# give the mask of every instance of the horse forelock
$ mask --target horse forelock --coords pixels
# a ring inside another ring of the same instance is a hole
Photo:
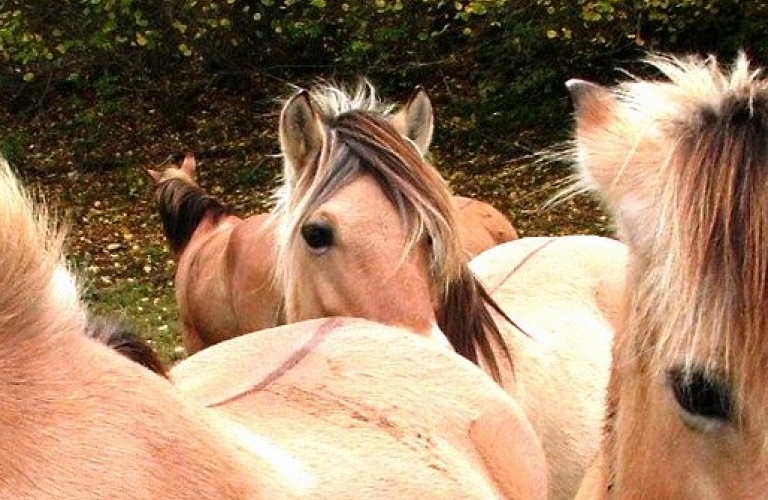
[[[726,71],[713,59],[675,59],[667,57],[651,57],[651,61],[669,80],[661,82],[634,81],[622,86],[621,99],[634,110],[641,110],[641,102],[651,106],[644,111],[659,150],[666,151],[660,156],[658,204],[660,217],[651,245],[637,251],[635,277],[638,282],[632,291],[633,329],[642,334],[630,341],[636,353],[651,354],[649,360],[657,373],[679,363],[729,374],[762,374],[768,358],[768,344],[761,338],[768,327],[768,179],[768,84],[741,54],[732,69]]]
[[[284,189],[277,211],[282,223],[280,254],[285,254],[290,245],[298,236],[301,226],[318,207],[329,199],[340,189],[360,175],[367,174],[375,178],[384,193],[397,209],[407,231],[407,244],[404,249],[404,257],[428,236],[431,242],[430,268],[434,279],[446,289],[450,281],[459,275],[461,265],[466,259],[453,234],[454,216],[449,191],[436,169],[427,163],[413,145],[384,120],[373,114],[361,111],[353,111],[337,116],[329,126],[328,138],[317,162],[289,188]]]
[[[375,88],[369,80],[361,78],[355,86],[344,86],[331,81],[319,80],[312,87],[310,91],[318,111],[327,122],[351,111],[362,111],[372,113],[381,117],[385,118],[391,115],[396,106],[380,99]]]

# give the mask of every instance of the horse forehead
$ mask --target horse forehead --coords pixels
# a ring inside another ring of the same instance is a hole
[[[395,211],[395,207],[387,196],[381,184],[370,174],[361,174],[344,186],[340,188],[321,206],[321,210],[332,212],[339,216],[347,217],[355,219],[383,219],[391,214],[399,218]]]

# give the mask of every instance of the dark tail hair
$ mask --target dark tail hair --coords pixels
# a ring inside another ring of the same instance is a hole
[[[156,188],[156,199],[165,234],[171,248],[175,255],[179,255],[189,242],[193,234],[205,216],[211,216],[215,221],[224,216],[233,214],[232,210],[216,198],[208,194],[201,188],[195,184],[180,178],[170,178],[161,182]]]
[[[108,317],[89,315],[86,333],[90,337],[113,349],[122,355],[155,373],[167,378],[167,370],[164,364],[152,347],[142,336],[133,325],[123,318],[119,317]]]

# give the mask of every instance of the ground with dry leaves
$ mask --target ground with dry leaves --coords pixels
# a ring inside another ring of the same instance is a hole
[[[43,195],[69,227],[68,247],[71,263],[87,283],[87,299],[98,311],[123,313],[137,324],[170,362],[184,356],[178,341],[178,319],[173,298],[174,263],[164,241],[152,197],[152,185],[143,170],[179,158],[186,150],[197,155],[200,185],[246,215],[269,209],[269,195],[276,186],[280,169],[276,131],[278,106],[272,97],[286,88],[255,93],[201,92],[189,98],[181,112],[168,109],[158,100],[115,97],[110,105],[63,97],[42,109],[26,113],[5,113],[3,137],[13,137],[25,147],[18,157],[25,180]],[[610,230],[605,216],[591,199],[581,195],[550,209],[544,204],[562,188],[569,172],[565,166],[537,164],[526,157],[538,143],[522,134],[512,138],[501,133],[464,140],[468,119],[440,108],[440,98],[435,99],[439,125],[432,159],[458,194],[485,199],[510,216],[522,236],[584,233],[607,234]],[[553,124],[554,130],[564,130],[568,123]]]

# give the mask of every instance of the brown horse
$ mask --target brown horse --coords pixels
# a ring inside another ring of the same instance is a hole
[[[161,172],[148,170],[156,184],[156,197],[166,237],[177,261],[175,280],[175,295],[182,327],[182,336],[186,350],[191,354],[216,343],[245,333],[271,327],[280,323],[281,301],[272,284],[274,264],[274,228],[267,214],[259,214],[243,219],[237,216],[219,200],[203,191],[195,181],[195,158],[189,153],[179,167],[170,167]]]
[[[275,229],[267,213],[240,219],[220,201],[203,191],[194,180],[196,167],[194,157],[189,153],[179,167],[170,167],[162,171],[148,170],[156,185],[156,197],[166,237],[177,260],[175,290],[185,346],[189,354],[226,339],[283,323],[280,296],[273,286]],[[474,199],[456,196],[452,199],[458,211],[458,232],[464,249],[471,257],[495,245],[518,238],[512,224],[503,214],[487,203]],[[411,117],[418,116],[419,128],[410,132],[423,154],[428,150],[433,132],[433,108],[425,91],[418,87],[406,104],[395,113],[393,104],[377,103],[376,111],[396,123],[417,122]],[[345,94],[334,96],[331,89],[327,95],[342,102]],[[373,87],[366,83],[365,88],[373,92]],[[361,92],[358,99],[368,98]]]
[[[218,499],[405,498],[546,498],[546,466],[536,437],[515,402],[469,363],[406,332],[358,320],[334,319],[290,326],[222,344],[177,368],[174,376],[183,391],[85,335],[87,325],[76,287],[59,284],[62,237],[43,214],[38,213],[4,162],[0,167],[0,258],[0,433],[5,453],[0,454],[0,498],[147,499],[214,498]],[[280,398],[287,404],[270,404]]]
[[[573,498],[585,468],[598,447],[610,361],[611,323],[617,309],[616,296],[621,290],[626,255],[623,245],[607,238],[581,237],[546,239],[521,239],[487,250],[473,261],[471,269],[457,232],[456,204],[437,170],[425,160],[420,148],[423,114],[409,113],[394,121],[383,118],[373,95],[352,94],[346,101],[340,91],[323,87],[298,93],[286,103],[281,115],[280,138],[285,161],[284,184],[276,209],[279,239],[277,255],[278,283],[285,297],[286,320],[290,322],[328,316],[355,316],[404,327],[442,343],[449,343],[459,354],[482,365],[520,402],[541,438],[551,467],[552,493],[557,498]]]
[[[651,56],[648,63],[662,74],[658,80],[634,78],[611,89],[575,79],[567,83],[576,106],[575,156],[584,184],[600,193],[614,217],[631,254],[626,292],[613,352],[613,368],[603,449],[581,490],[578,498],[655,499],[763,499],[768,489],[768,455],[765,448],[768,429],[768,343],[764,340],[768,327],[768,93],[768,80],[741,54],[731,68],[723,68],[714,58]]]

